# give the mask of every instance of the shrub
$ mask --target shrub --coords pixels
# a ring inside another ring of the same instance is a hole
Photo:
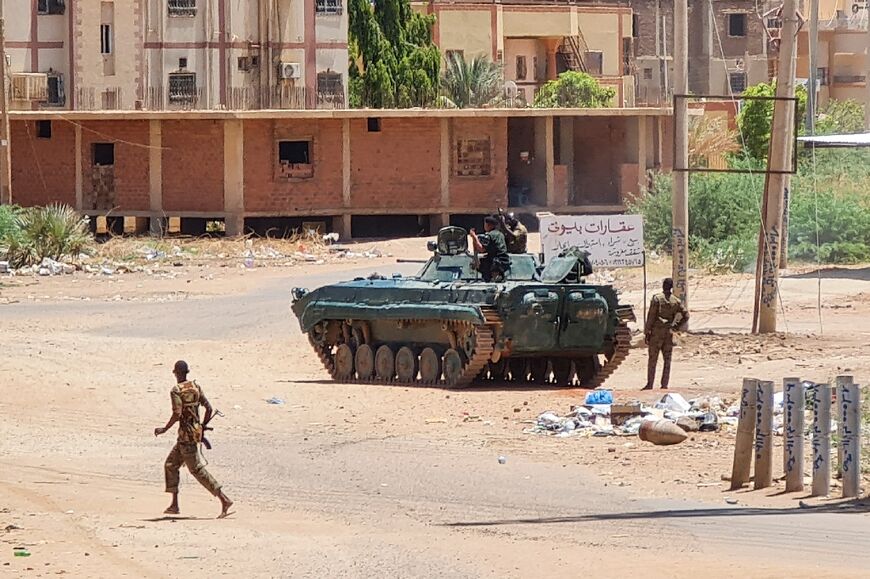
[[[54,204],[49,206],[10,210],[13,216],[11,223],[7,218],[0,218],[0,252],[16,267],[37,264],[47,257],[52,259],[59,260],[66,256],[76,256],[93,241],[88,225],[88,218],[83,218],[69,206]]]
[[[617,92],[612,88],[601,86],[595,78],[586,73],[574,71],[568,71],[560,74],[556,80],[548,81],[539,91],[535,97],[533,106],[537,108],[593,108],[610,107]]]

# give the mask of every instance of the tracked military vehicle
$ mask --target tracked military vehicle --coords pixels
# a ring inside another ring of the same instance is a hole
[[[627,322],[635,320],[632,307],[619,304],[616,290],[610,286],[585,285],[583,277],[592,271],[581,255],[563,255],[543,265],[533,254],[513,255],[504,281],[496,283],[482,281],[475,265],[477,258],[469,253],[466,230],[447,226],[428,245],[433,254],[416,276],[387,278],[376,276],[325,286],[312,291],[294,287],[292,309],[314,350],[333,380],[344,382],[386,382],[413,385],[439,385],[456,388],[489,381],[593,388],[603,384],[628,354],[631,337]]]

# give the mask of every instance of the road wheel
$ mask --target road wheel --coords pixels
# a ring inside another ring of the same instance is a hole
[[[370,380],[374,374],[374,358],[375,358],[373,350],[368,344],[362,344],[357,350],[355,357],[355,364],[357,375],[360,380]]]
[[[463,374],[463,362],[462,357],[458,351],[451,348],[446,351],[443,358],[443,371],[445,382],[450,386],[456,386]]]
[[[441,359],[433,349],[427,347],[421,353],[419,361],[419,370],[421,379],[424,384],[437,384],[441,377]]]
[[[378,379],[385,381],[389,381],[392,380],[395,374],[395,357],[391,348],[386,345],[382,345],[377,350],[375,358],[375,371]]]
[[[338,347],[334,359],[336,378],[343,380],[352,379],[354,375],[354,353],[351,347],[347,344],[342,343]]]
[[[418,373],[418,362],[417,357],[413,350],[407,346],[403,346],[397,352],[395,361],[396,373],[399,381],[405,383],[411,383],[415,381]]]

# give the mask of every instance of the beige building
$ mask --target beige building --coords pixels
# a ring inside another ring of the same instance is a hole
[[[843,100],[852,99],[866,104],[870,99],[867,89],[869,63],[867,53],[870,48],[867,29],[868,25],[868,14],[867,3],[854,0],[819,0],[819,30],[817,64],[817,84],[819,91],[818,105],[822,107],[831,99]],[[809,79],[809,31],[806,25],[799,31],[798,48],[797,77],[805,79]]]
[[[14,108],[25,109],[52,107],[85,110],[125,109],[320,108],[343,107],[346,101],[347,73],[347,15],[341,0],[36,0],[4,0]]]
[[[416,10],[437,15],[433,38],[444,54],[457,50],[467,57],[486,55],[503,65],[509,93],[514,91],[513,82],[520,101],[531,102],[537,89],[559,73],[568,70],[582,70],[596,76],[602,84],[616,89],[616,106],[634,106],[634,80],[632,74],[632,11],[627,7],[599,5],[508,0],[498,3],[430,0],[413,4]]]

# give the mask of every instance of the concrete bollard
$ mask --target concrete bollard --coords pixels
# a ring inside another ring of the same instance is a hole
[[[838,376],[836,382],[838,391],[839,421],[842,425],[842,436],[839,442],[842,452],[842,460],[840,466],[842,473],[842,497],[847,498],[859,497],[860,491],[860,413],[861,405],[860,386],[854,384],[852,376]]]
[[[734,459],[731,478],[731,490],[735,490],[740,488],[749,481],[750,477],[755,430],[756,424],[758,379],[744,378],[741,392],[737,431],[735,445]]]
[[[831,478],[831,458],[830,454],[831,436],[831,384],[815,384],[813,396],[813,463],[812,496],[827,496],[830,490]]]
[[[804,388],[800,378],[785,378],[783,382],[784,390],[784,440],[783,463],[786,482],[785,492],[803,491],[804,487],[804,422],[805,400]]]
[[[772,473],[773,453],[772,431],[774,407],[774,384],[770,381],[759,381],[757,391],[755,449],[755,471],[754,486],[756,490],[772,486],[773,471]]]

